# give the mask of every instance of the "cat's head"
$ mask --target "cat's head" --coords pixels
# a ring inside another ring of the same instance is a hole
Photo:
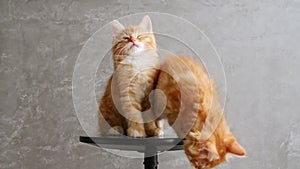
[[[225,134],[224,133],[220,135],[212,135],[208,140],[204,141],[199,141],[198,137],[199,139],[200,132],[192,132],[186,137],[185,144],[185,151],[189,160],[195,168],[196,169],[209,169],[216,166],[221,163],[225,161],[226,161],[226,156],[227,154],[231,154],[239,156],[245,156],[246,154],[245,150],[244,149],[238,142],[234,136],[231,132],[229,132]]]
[[[138,25],[133,25],[126,27],[123,26],[120,22],[116,21],[117,20],[112,21],[112,29],[114,38],[113,43],[113,51],[114,55],[130,55],[142,51],[156,49],[156,45],[154,36],[152,30],[152,24],[150,19],[149,16],[144,16],[140,24]]]

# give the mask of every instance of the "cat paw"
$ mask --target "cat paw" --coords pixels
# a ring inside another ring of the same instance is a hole
[[[164,136],[164,132],[161,128],[158,136]]]
[[[108,132],[107,131],[107,135],[115,135],[113,136],[120,135],[124,135],[124,131],[122,127],[120,126],[115,126],[111,128],[110,128]]]
[[[159,128],[156,128],[152,129],[146,129],[147,136],[150,137],[159,136],[163,136],[164,134],[163,130],[162,130]]]
[[[146,137],[146,133],[145,133],[144,129],[135,129],[129,128],[127,131],[127,135],[130,137],[136,137],[134,138],[139,137]]]

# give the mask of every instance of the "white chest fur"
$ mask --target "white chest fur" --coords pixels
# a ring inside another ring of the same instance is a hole
[[[158,60],[158,56],[156,52],[157,51],[143,51],[141,52],[135,53],[128,56],[120,63],[123,65],[129,65],[133,66],[134,69],[139,70],[151,68],[153,67],[153,68],[157,66]]]

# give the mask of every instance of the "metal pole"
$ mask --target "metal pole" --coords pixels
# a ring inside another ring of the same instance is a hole
[[[157,169],[158,165],[158,157],[156,153],[154,156],[146,157],[144,157],[144,164],[143,162],[144,166],[144,169]]]
[[[157,152],[153,153],[145,152],[144,155],[144,160],[143,165],[144,163],[144,169],[157,169],[158,167],[158,157]]]

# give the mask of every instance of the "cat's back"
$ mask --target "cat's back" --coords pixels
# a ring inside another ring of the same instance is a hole
[[[170,79],[171,78],[178,82],[180,81],[184,84],[187,85],[191,84],[192,85],[196,83],[198,87],[205,88],[209,88],[211,87],[211,83],[207,72],[203,65],[199,62],[193,59],[186,56],[177,56],[179,57],[173,56],[167,56],[163,61],[160,67],[162,71],[163,72],[168,74]]]
[[[160,67],[161,70],[159,75],[157,84],[157,88],[163,91],[168,101],[166,106],[171,112],[175,112],[180,110],[180,106],[183,99],[186,105],[183,107],[194,107],[193,104],[199,104],[201,111],[207,111],[210,107],[211,102],[214,95],[214,86],[208,75],[207,71],[201,63],[191,58],[184,56],[166,56]]]

